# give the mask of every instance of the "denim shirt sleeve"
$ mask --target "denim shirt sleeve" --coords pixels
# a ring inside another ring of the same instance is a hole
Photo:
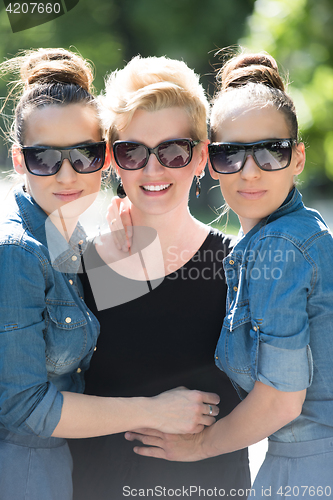
[[[307,308],[307,301],[314,285],[315,275],[314,264],[306,254],[289,240],[282,237],[276,237],[268,236],[261,239],[253,246],[248,256],[247,276],[249,287],[250,310],[252,322],[251,335],[254,340],[253,349],[251,354],[252,362],[253,378],[282,391],[297,391],[305,389],[311,385],[313,369],[311,352],[309,344],[310,340],[310,332]]]
[[[31,434],[47,437],[52,434],[60,419],[63,399],[62,394],[56,389],[55,385],[48,381],[45,360],[45,343],[43,334],[45,326],[45,306],[47,262],[32,248],[24,247],[18,244],[0,245],[0,274],[1,278],[0,295],[0,426],[19,434]]]

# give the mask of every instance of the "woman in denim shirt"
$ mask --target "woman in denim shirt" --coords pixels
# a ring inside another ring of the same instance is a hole
[[[71,473],[72,461],[65,438],[87,437],[119,432],[148,424],[168,432],[187,432],[190,428],[195,432],[212,423],[217,412],[218,396],[197,391],[177,390],[152,398],[100,398],[83,395],[83,375],[88,366],[96,344],[99,328],[96,318],[92,315],[82,299],[82,287],[77,275],[80,265],[80,257],[86,246],[85,232],[77,222],[79,216],[94,200],[100,188],[102,171],[109,165],[109,155],[102,138],[96,102],[91,93],[92,74],[89,65],[79,56],[61,49],[40,49],[5,63],[0,67],[5,73],[15,67],[20,69],[24,89],[15,110],[12,156],[15,171],[24,176],[24,186],[15,190],[15,207],[0,226],[0,500],[70,500],[72,493]]]
[[[191,461],[229,452],[252,444],[269,435],[268,453],[255,481],[251,496],[279,499],[286,497],[302,498],[333,497],[333,374],[331,363],[333,356],[333,273],[332,262],[333,244],[332,235],[319,213],[304,207],[301,195],[294,184],[294,179],[303,169],[305,161],[304,145],[298,142],[297,120],[293,103],[286,93],[274,59],[270,55],[239,55],[228,62],[221,72],[222,88],[213,105],[211,121],[213,143],[209,147],[211,174],[219,181],[226,203],[238,214],[242,228],[238,242],[223,264],[228,284],[227,312],[216,351],[216,364],[229,375],[243,400],[230,414],[191,439],[150,432],[143,436],[127,433],[128,440],[135,437],[158,448],[135,448],[139,454],[175,460]]]

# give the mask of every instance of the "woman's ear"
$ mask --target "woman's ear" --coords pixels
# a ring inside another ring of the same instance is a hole
[[[296,145],[294,149],[296,157],[296,160],[294,168],[294,175],[298,175],[303,171],[305,164],[306,156],[305,151],[305,147],[304,143],[301,142]]]
[[[12,147],[12,160],[15,171],[19,174],[22,175],[26,173],[26,169],[23,154],[21,150],[18,146],[14,144]]]
[[[208,155],[208,145],[210,141],[208,139],[204,141],[201,141],[196,147],[200,148],[200,154],[198,166],[195,173],[196,176],[200,176],[200,175],[205,168],[207,163]]]

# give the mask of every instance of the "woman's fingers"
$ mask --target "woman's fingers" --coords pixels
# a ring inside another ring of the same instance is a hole
[[[134,452],[139,455],[149,457],[164,459],[167,459],[165,450],[161,448],[157,447],[141,447],[137,446],[133,448]]]
[[[157,437],[153,435],[143,434],[135,432],[126,432],[125,435],[125,439],[129,441],[132,441],[137,440],[146,445],[153,446],[159,446],[160,443],[161,445],[161,437]]]
[[[164,449],[159,445],[163,446],[163,441],[162,441],[164,434],[154,429],[141,429],[135,432],[125,432],[125,439],[129,441],[133,441],[137,440],[146,445],[145,447],[140,446],[136,446],[132,449],[136,454],[144,456],[157,458],[161,458],[165,459],[166,455]]]
[[[202,391],[188,390],[181,388],[181,389],[165,392],[153,399],[158,406],[153,410],[157,420],[151,426],[163,432],[175,434],[199,433],[203,430],[204,426],[212,425],[215,421],[215,417],[219,412],[217,405],[219,402],[219,395],[212,393],[207,393]]]
[[[106,218],[108,222],[116,247],[120,250],[127,252],[131,246],[132,242],[132,222],[130,214],[130,203],[117,197],[113,197],[109,206],[107,210]]]
[[[205,408],[208,416],[213,416],[213,417],[218,415],[219,413],[219,408],[215,405],[206,405]]]
[[[135,446],[133,451],[139,455],[176,461],[195,461],[205,458],[202,448],[203,434],[188,434],[184,435],[168,434],[161,433],[152,429],[140,429],[139,431],[131,432],[126,432],[125,436],[127,440],[132,441],[137,440],[146,446]]]

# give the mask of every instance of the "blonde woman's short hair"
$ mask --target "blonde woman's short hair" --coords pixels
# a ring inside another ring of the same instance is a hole
[[[165,57],[151,57],[143,58],[136,55],[123,69],[112,72],[107,78],[105,89],[99,100],[101,117],[106,136],[110,145],[119,137],[118,132],[127,128],[136,110],[141,109],[148,111],[156,111],[167,108],[174,107],[184,108],[190,118],[190,131],[192,140],[205,140],[207,136],[207,125],[209,105],[205,92],[199,81],[199,76],[183,62]]]

